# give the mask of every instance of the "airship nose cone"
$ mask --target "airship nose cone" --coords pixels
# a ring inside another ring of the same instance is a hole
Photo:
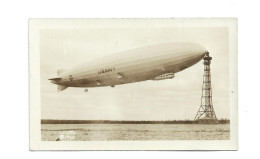
[[[177,43],[180,45],[176,46],[172,46],[179,49],[177,50],[182,50],[182,53],[187,55],[196,56],[196,55],[201,56],[206,54],[207,52],[207,51],[204,46],[201,45],[196,43],[190,43],[186,42],[188,43]],[[176,43],[175,45],[177,45]]]
[[[197,61],[198,60],[199,61],[203,59],[206,55],[208,52],[207,50],[202,50],[198,52],[197,51],[194,55],[193,53],[193,59]]]
[[[183,68],[187,68],[197,63],[205,57],[205,56],[208,52],[204,47],[198,44],[192,43],[186,43],[185,46],[187,46],[183,49],[186,49],[186,56],[184,56],[183,61],[183,65],[181,71]]]
[[[194,55],[193,58],[194,64],[198,62],[204,58],[208,52],[209,51],[204,51],[196,53],[195,57]]]
[[[196,58],[202,59],[208,52],[209,51],[205,49],[202,45],[198,44],[192,44],[190,49],[192,50],[194,54],[192,55],[196,56]]]
[[[206,48],[199,44],[193,44],[191,49],[195,51],[196,53],[202,55],[200,54],[204,54],[204,55],[208,52],[207,49],[204,49]]]
[[[207,50],[205,51],[204,51],[197,53],[197,56],[201,58],[204,58],[205,56],[208,52]]]

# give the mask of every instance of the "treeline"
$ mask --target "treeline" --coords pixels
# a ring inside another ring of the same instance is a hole
[[[228,119],[219,119],[218,122],[220,124],[230,124],[230,120]]]
[[[195,124],[199,122],[192,120],[175,120],[157,121],[134,121],[126,120],[128,121],[120,120],[58,120],[42,119],[41,122],[41,124]],[[217,121],[219,122],[217,123],[222,124],[229,124],[230,122],[230,120],[228,119],[221,119]]]

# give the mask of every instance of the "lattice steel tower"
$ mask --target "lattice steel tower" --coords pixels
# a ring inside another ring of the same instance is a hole
[[[201,101],[201,105],[196,115],[194,120],[196,120],[200,123],[217,123],[217,117],[216,117],[212,102],[212,95],[211,82],[210,65],[212,58],[211,56],[210,58],[208,51],[203,59],[204,61],[204,70],[203,81],[202,90]]]

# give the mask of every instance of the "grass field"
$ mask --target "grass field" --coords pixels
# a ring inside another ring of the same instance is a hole
[[[95,141],[118,140],[230,140],[230,125],[228,124],[204,125],[200,124],[41,124],[41,133],[42,141]]]

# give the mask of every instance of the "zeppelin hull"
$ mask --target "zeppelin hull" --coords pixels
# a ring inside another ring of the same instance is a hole
[[[170,44],[164,44],[141,48],[132,50],[111,56],[96,60],[90,63],[84,64],[68,71],[61,75],[62,81],[60,84],[71,87],[96,87],[111,86],[129,83],[144,81],[149,80],[153,80],[157,76],[168,73],[175,73],[183,70],[195,64],[203,58],[206,52],[206,50],[202,47],[200,45],[188,43],[174,43]]]

